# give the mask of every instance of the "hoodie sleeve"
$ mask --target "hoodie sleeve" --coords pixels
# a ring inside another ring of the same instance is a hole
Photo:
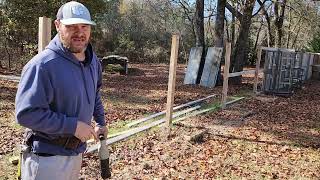
[[[97,61],[98,69],[98,75],[97,88],[95,101],[94,114],[93,112],[94,118],[96,122],[99,126],[106,126],[104,111],[104,108],[101,100],[100,89],[102,85],[102,71],[100,62]]]
[[[49,105],[53,98],[53,89],[51,85],[50,79],[47,72],[39,63],[35,65],[31,65],[25,68],[22,74],[20,82],[18,88],[15,101],[16,105],[16,119],[19,124],[30,129],[48,134],[74,134],[76,129],[77,123],[77,117],[68,117],[64,114],[51,111]]]

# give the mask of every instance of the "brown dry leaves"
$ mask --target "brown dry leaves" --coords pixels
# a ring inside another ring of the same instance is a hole
[[[139,134],[128,140],[111,146],[112,178],[117,179],[238,179],[320,179],[320,153],[319,149],[320,141],[320,81],[309,81],[302,89],[297,91],[294,96],[287,98],[265,96],[258,98],[249,98],[231,106],[225,110],[202,115],[186,120],[184,124],[207,128],[209,133],[205,135],[203,143],[191,143],[187,140],[200,129],[195,128],[176,126],[172,129],[173,137],[168,140],[162,136],[164,131],[160,128],[149,131],[143,134]],[[165,109],[168,71],[168,65],[131,65],[128,76],[121,76],[117,74],[104,74],[104,86],[101,92],[106,111],[107,120],[111,123],[116,121],[137,119],[151,113],[159,112]],[[2,155],[9,155],[15,145],[21,138],[22,131],[13,124],[14,98],[17,84],[4,81],[0,81],[1,85],[0,89],[1,105],[0,111],[1,129],[2,133],[0,139],[1,151]],[[209,89],[197,86],[190,86],[182,85],[184,66],[178,66],[175,100],[176,105],[207,96],[215,93],[219,95],[221,91],[221,87]],[[92,154],[85,154],[81,176],[86,179],[100,179],[99,162],[96,153]],[[246,78],[245,82],[250,83],[239,86],[230,86],[229,94],[235,94],[252,89],[252,78]],[[253,113],[244,117],[247,112]]]
[[[320,179],[320,155],[318,147],[320,126],[318,112],[320,95],[317,91],[320,87],[320,82],[309,82],[305,87],[290,98],[280,98],[269,96],[258,98],[248,99],[234,105],[228,109],[188,119],[185,124],[208,128],[210,133],[205,136],[205,142],[200,144],[191,144],[187,139],[199,129],[176,126],[173,130],[174,137],[169,140],[162,137],[163,129],[157,129],[144,134],[138,135],[131,139],[112,146],[112,163],[113,179],[236,179],[242,178],[249,179],[299,179],[303,178],[312,179]],[[161,78],[156,80],[147,80],[146,85],[150,88],[156,87],[156,91],[151,91],[144,87],[135,89],[133,96],[142,94],[153,99],[145,101],[149,105],[138,108],[151,112],[157,112],[164,109],[165,99],[166,80]],[[176,105],[215,93],[219,94],[222,88],[206,89],[196,86],[186,86],[181,84],[182,76],[178,73],[178,81],[175,99]],[[89,167],[84,167],[86,179],[99,179],[98,163],[85,158],[86,161],[92,163],[90,167],[96,167],[93,174],[89,173]],[[251,88],[250,84],[239,86],[231,86],[230,94],[236,94],[241,91],[245,91]],[[126,91],[126,96],[130,97],[130,91]],[[162,86],[153,82],[161,82]],[[148,65],[143,69],[148,71]],[[124,108],[118,105],[119,109]],[[147,77],[154,78],[157,76]]]

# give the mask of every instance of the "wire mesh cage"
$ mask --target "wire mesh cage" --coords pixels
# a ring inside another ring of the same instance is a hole
[[[285,49],[265,49],[265,54],[264,61],[265,59],[264,70],[264,76],[262,88],[265,94],[269,94],[282,95],[287,96],[292,94],[294,89],[301,87],[303,81],[305,76],[305,69],[303,66],[303,53]]]

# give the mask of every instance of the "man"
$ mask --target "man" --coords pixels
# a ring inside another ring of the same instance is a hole
[[[29,129],[26,143],[30,148],[23,153],[22,163],[21,167],[22,173],[22,179],[32,180],[31,179],[61,180],[78,179],[79,173],[81,168],[82,154],[86,148],[86,141],[93,137],[97,138],[97,134],[102,134],[106,133],[106,126],[103,107],[100,96],[99,90],[102,82],[101,71],[101,66],[89,42],[91,31],[91,26],[96,24],[91,19],[88,9],[83,5],[77,2],[72,1],[65,4],[58,10],[55,26],[58,33],[46,48],[46,49],[37,55],[24,67],[16,96],[16,119],[19,124]],[[91,125],[92,116],[96,122],[95,130]]]

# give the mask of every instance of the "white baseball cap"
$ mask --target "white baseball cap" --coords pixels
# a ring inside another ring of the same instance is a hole
[[[65,25],[79,24],[83,24],[96,25],[96,23],[91,20],[91,18],[89,10],[82,4],[78,2],[72,1],[69,2],[65,4],[60,7],[57,13],[57,20],[60,20],[61,23]]]

